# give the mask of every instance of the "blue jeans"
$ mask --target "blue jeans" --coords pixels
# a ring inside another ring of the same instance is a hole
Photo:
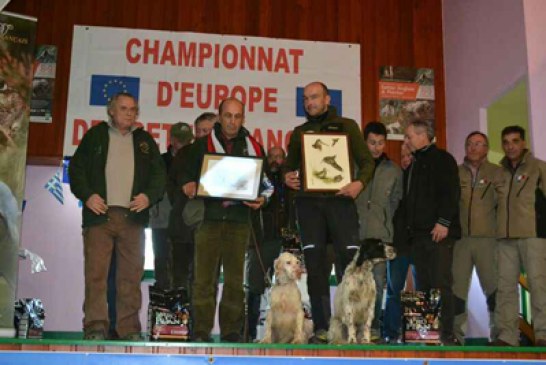
[[[393,338],[397,338],[401,337],[401,322],[402,313],[400,292],[404,289],[408,269],[412,261],[409,255],[405,256],[398,256],[393,260],[387,261],[387,289],[386,306],[383,321],[383,333],[385,337]],[[413,267],[412,270],[412,274],[415,282],[415,272]]]

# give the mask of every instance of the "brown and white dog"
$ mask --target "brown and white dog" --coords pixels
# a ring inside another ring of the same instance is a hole
[[[274,261],[275,279],[275,283],[271,289],[270,298],[270,308],[267,313],[265,325],[265,333],[261,343],[289,343],[300,344],[307,343],[312,331],[312,325],[311,321],[305,319],[300,290],[297,285],[297,280],[301,277],[302,269],[299,260],[292,253],[284,252]]]
[[[344,273],[342,281],[336,290],[334,300],[334,313],[330,322],[328,337],[330,343],[340,344],[369,343],[371,334],[371,324],[374,316],[376,289],[372,271],[375,264],[395,257],[393,246],[387,246],[377,239],[365,239],[361,244],[351,263],[347,267]]]

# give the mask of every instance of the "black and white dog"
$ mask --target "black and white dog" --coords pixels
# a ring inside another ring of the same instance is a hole
[[[360,246],[351,263],[347,266],[341,283],[337,288],[334,299],[334,313],[331,319],[328,335],[330,343],[340,344],[369,343],[371,335],[371,326],[374,316],[376,289],[372,271],[375,264],[387,260],[393,259],[396,255],[392,246],[386,245],[378,239],[366,239],[361,242]]]

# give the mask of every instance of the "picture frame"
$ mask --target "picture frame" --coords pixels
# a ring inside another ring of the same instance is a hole
[[[202,161],[196,196],[204,198],[213,198],[229,200],[233,200],[252,201],[257,199],[261,183],[264,164],[263,158],[250,156],[233,156],[221,154],[205,154]]]
[[[304,191],[317,192],[330,192],[337,191],[352,181],[353,166],[350,151],[350,143],[348,135],[339,133],[302,133],[302,151],[303,185]]]

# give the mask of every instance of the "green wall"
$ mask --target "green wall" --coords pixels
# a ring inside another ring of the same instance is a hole
[[[489,160],[497,164],[504,155],[502,150],[500,134],[503,128],[509,125],[518,125],[524,128],[528,132],[528,110],[527,89],[528,87],[527,78],[524,78],[511,89],[492,103],[487,110],[487,131],[490,141],[490,145]],[[527,144],[530,147],[529,133],[526,134]]]

